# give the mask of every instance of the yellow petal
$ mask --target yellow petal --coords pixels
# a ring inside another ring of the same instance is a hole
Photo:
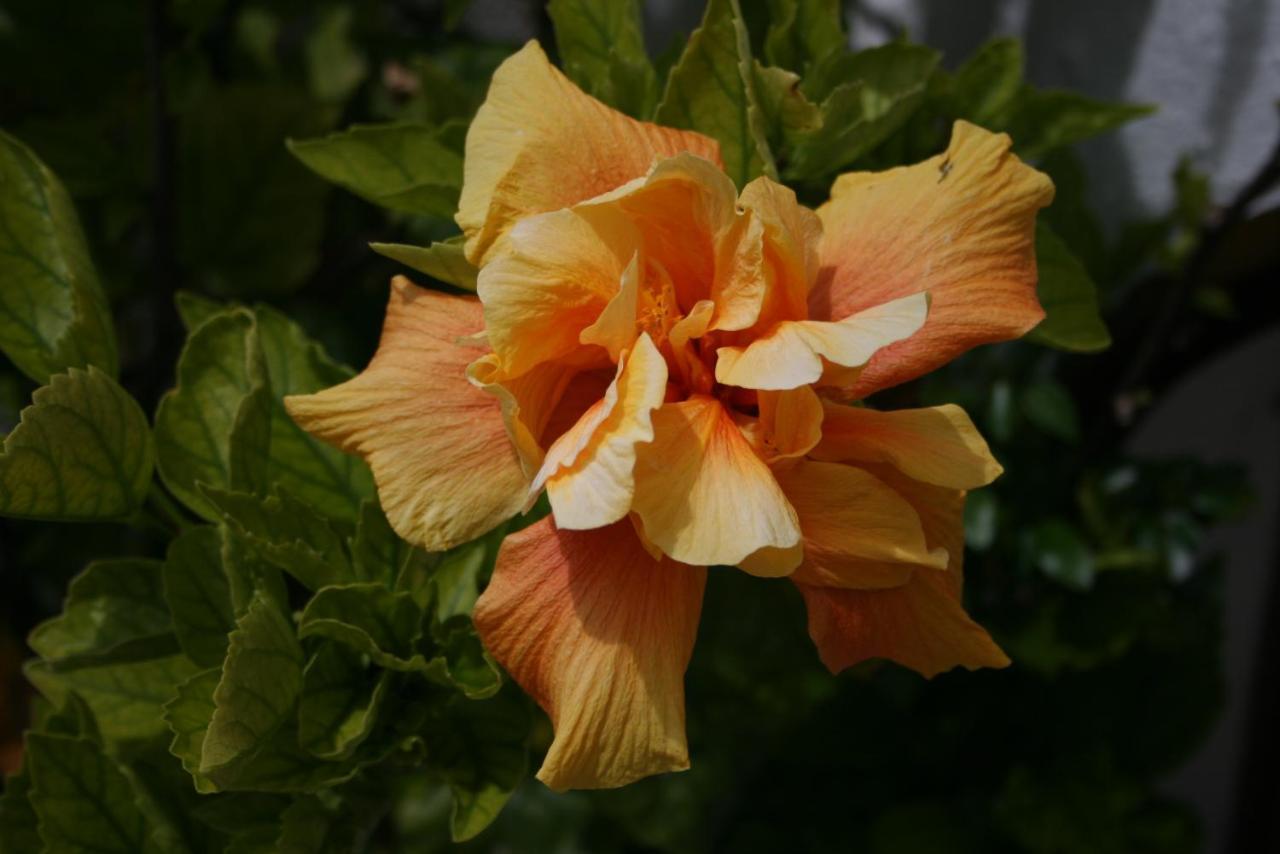
[[[597,345],[605,349],[611,359],[617,363],[623,351],[629,349],[635,341],[639,332],[638,316],[641,269],[640,256],[638,251],[622,273],[619,288],[593,323],[581,331],[578,341],[585,345]]]
[[[619,787],[653,774],[688,769],[689,763],[685,731],[683,677],[694,643],[707,570],[654,559],[643,550],[627,520],[597,531],[558,531],[549,518],[506,538],[500,550],[492,580],[475,607],[475,622],[485,646],[549,715],[556,735],[537,777],[552,789]]]
[[[816,382],[823,377],[824,360],[840,366],[854,368],[865,365],[879,349],[912,336],[924,325],[929,308],[928,297],[924,294],[914,294],[895,301],[875,306],[836,322],[814,321],[784,321],[746,347],[724,346],[717,350],[716,379],[723,384],[758,389],[789,389]]]
[[[516,376],[542,362],[566,358],[582,349],[581,336],[593,325],[624,284],[624,277],[640,246],[640,235],[624,217],[607,208],[587,208],[580,210],[563,210],[524,218],[510,231],[506,250],[480,269],[477,292],[483,305],[487,336],[507,375]]]
[[[688,151],[719,164],[719,146],[714,140],[693,132],[675,130],[631,119],[583,93],[550,63],[537,42],[530,42],[496,69],[486,99],[467,132],[463,186],[456,220],[466,236],[466,256],[474,264],[481,265],[504,234],[519,220],[531,214],[562,209],[601,194],[646,174],[655,161]]]
[[[960,665],[969,669],[1008,666],[1009,660],[984,630],[965,613],[961,601],[963,550],[963,492],[925,484],[905,477],[889,467],[876,467],[875,474],[911,503],[920,518],[929,548],[945,549],[951,558],[945,570],[916,570],[905,585],[883,590],[855,590],[799,583],[809,614],[809,630],[825,665],[834,672],[871,658],[887,658],[914,669],[928,677]]]
[[[907,410],[885,411],[828,403],[822,427],[822,440],[813,451],[815,459],[845,462],[889,463],[913,479],[955,489],[971,489],[986,485],[998,477],[1003,470],[992,456],[986,443],[963,409],[954,405]]]
[[[947,152],[917,165],[876,173],[850,173],[836,179],[830,201],[817,210],[825,228],[821,245],[822,272],[809,298],[811,318],[838,320],[865,309],[924,290],[933,297],[928,321],[919,333],[876,354],[858,378],[853,393],[856,398],[929,372],[976,345],[1020,337],[1044,317],[1035,293],[1034,214],[1053,199],[1052,181],[1010,153],[1010,139],[957,121]]]
[[[663,358],[647,335],[641,336],[619,364],[618,375],[604,397],[552,445],[529,493],[534,498],[545,483],[558,528],[584,530],[611,524],[628,515],[635,489],[634,472],[637,444],[653,440],[651,413],[663,403],[668,372]]]
[[[793,389],[778,391],[761,391],[758,395],[758,427],[764,451],[762,455],[767,462],[802,457],[815,447],[822,438],[824,410],[822,402],[809,385]]]
[[[696,565],[737,565],[750,554],[767,546],[788,548],[800,541],[797,518],[767,466],[758,458],[720,402],[707,396],[696,396],[682,402],[666,404],[653,414],[654,442],[640,447],[636,469],[636,491],[633,508],[642,522],[645,536],[675,560]]]
[[[295,421],[311,434],[365,459],[373,473],[382,505],[393,528],[402,537],[429,550],[444,550],[475,538],[516,513],[523,503],[527,482],[506,431],[498,402],[466,381],[466,365],[480,353],[456,342],[482,327],[481,307],[475,298],[450,296],[418,288],[402,276],[392,281],[391,294],[379,349],[365,371],[343,384],[312,395],[287,397],[284,404]]]
[[[701,157],[684,154],[659,162],[643,178],[587,202],[581,208],[607,208],[627,218],[643,237],[645,259],[662,267],[663,274],[670,279],[678,305],[670,306],[677,313],[688,313],[697,302],[712,297],[713,283],[724,289],[732,284],[728,273],[717,273],[717,266],[728,264],[734,257],[735,239],[743,236],[744,215],[738,213],[736,188],[721,168]]]
[[[510,377],[503,372],[495,354],[487,354],[467,366],[467,377],[473,385],[495,398],[499,402],[503,419],[510,439],[515,448],[526,476],[531,479],[543,463],[545,446],[542,439],[547,423],[556,410],[563,394],[579,371],[579,366],[563,362],[545,362],[516,377]]]
[[[920,517],[908,500],[872,474],[854,466],[821,462],[804,461],[776,471],[777,478],[799,518],[804,543],[804,561],[792,577],[797,582],[861,589],[891,587],[906,583],[915,568],[927,571],[946,570],[949,557],[946,548],[930,548]]]
[[[819,246],[823,226],[816,214],[798,203],[794,191],[764,175],[751,182],[744,188],[739,200],[742,206],[756,215],[764,225],[765,262],[770,284],[760,314],[763,323],[770,324],[785,320],[799,320],[807,317],[807,296],[817,277],[819,269]]]

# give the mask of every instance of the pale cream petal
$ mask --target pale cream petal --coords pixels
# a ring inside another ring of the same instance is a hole
[[[720,383],[748,388],[777,390],[794,388],[817,382],[823,377],[824,361],[852,369],[866,364],[879,349],[912,336],[924,325],[929,309],[926,294],[917,294],[873,307],[837,322],[813,321],[785,321],[776,325],[770,332],[745,347],[725,346],[717,350],[716,378]]]
[[[641,336],[619,364],[618,375],[603,399],[552,445],[531,488],[531,497],[535,497],[545,483],[558,528],[580,530],[602,527],[624,518],[629,512],[635,490],[634,473],[637,445],[653,441],[652,412],[663,404],[667,380],[667,365],[647,334]]]

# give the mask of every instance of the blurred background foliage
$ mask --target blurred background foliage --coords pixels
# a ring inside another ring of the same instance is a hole
[[[1054,177],[1058,194],[1038,237],[1042,295],[1055,320],[1022,341],[982,349],[875,402],[886,407],[960,403],[975,417],[1007,474],[970,498],[966,513],[968,606],[1015,660],[1009,670],[923,679],[894,665],[871,663],[834,678],[819,665],[794,588],[725,571],[712,572],[698,644],[687,682],[692,770],[611,792],[558,795],[525,778],[493,825],[466,844],[470,850],[547,851],[1193,852],[1202,844],[1197,815],[1156,788],[1202,740],[1221,706],[1222,564],[1201,548],[1207,531],[1245,511],[1250,495],[1243,471],[1194,459],[1135,459],[1125,441],[1175,381],[1269,319],[1257,293],[1277,269],[1276,212],[1248,215],[1280,171],[1275,160],[1228,206],[1212,207],[1206,179],[1184,164],[1175,175],[1177,207],[1160,217],[1105,230],[1089,206],[1088,179],[1072,145],[1146,114],[1149,106],[1097,103],[1074,93],[1036,90],[1023,81],[1019,43],[998,39],[970,57],[952,57],[903,41],[851,55],[835,4],[818,0],[741,0],[765,137],[744,142],[743,163],[767,150],[780,174],[816,205],[838,172],[914,162],[941,151],[956,117],[1012,133],[1017,151]],[[409,250],[452,237],[465,131],[497,64],[519,45],[482,42],[464,22],[466,0],[307,2],[300,0],[0,0],[0,124],[58,175],[72,198],[118,329],[120,382],[150,414],[172,384],[187,330],[226,300],[282,312],[342,363],[362,367],[374,349],[394,260],[368,248],[377,242],[448,287],[456,275]],[[18,771],[23,726],[103,744],[128,771],[120,786],[184,780],[161,740],[120,757],[99,711],[37,703],[19,667],[39,644],[30,630],[59,611],[71,577],[93,559],[165,557],[173,527],[192,518],[161,493],[129,524],[0,520],[0,735],[6,772]],[[377,851],[450,849],[450,748],[427,737],[426,758],[406,755],[312,796],[237,792],[181,801],[208,850],[351,850],[355,838]],[[669,68],[680,69],[683,36],[648,59],[636,34],[604,15],[610,51],[600,55],[580,15],[629,4],[556,2],[536,13],[541,41],[589,91],[637,115],[653,115]],[[38,383],[0,361],[0,434],[12,431]],[[402,724],[429,734],[437,715],[469,714],[464,706],[427,704],[406,688]],[[550,739],[549,726],[538,712],[516,728],[534,766]],[[9,778],[0,825],[12,834],[23,782]],[[460,573],[483,578],[492,542]],[[23,851],[39,837],[11,835],[6,850]],[[695,125],[706,116],[668,113],[667,121]],[[516,721],[532,711],[504,691]],[[298,832],[308,824],[329,829],[326,841]],[[1093,316],[1093,289],[1110,334]],[[353,125],[379,126],[326,138]]]

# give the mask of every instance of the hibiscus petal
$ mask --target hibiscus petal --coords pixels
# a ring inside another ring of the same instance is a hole
[[[519,222],[509,233],[506,250],[480,269],[477,291],[483,305],[487,337],[507,374],[515,376],[542,362],[569,357],[583,349],[581,338],[625,285],[624,279],[640,245],[640,235],[623,216],[610,208],[586,208],[582,210],[564,210],[532,216]]]
[[[640,447],[636,467],[636,490],[633,509],[643,524],[645,536],[675,560],[695,565],[737,565],[751,553],[768,546],[787,549],[799,542],[800,532],[796,516],[766,464],[759,459],[720,401],[700,394],[682,402],[665,404],[653,414],[654,442]]]
[[[856,368],[866,364],[878,350],[915,335],[925,323],[930,308],[927,294],[913,294],[894,301],[872,307],[837,322],[815,321],[784,321],[746,347],[724,346],[717,350],[716,379],[723,384],[758,389],[789,389],[817,382],[823,377],[825,361],[848,368]]]
[[[765,227],[764,258],[770,284],[759,314],[763,323],[771,324],[784,320],[799,320],[807,317],[807,296],[820,271],[818,250],[822,232],[822,223],[814,212],[799,204],[793,190],[762,175],[743,188],[739,203],[757,216]]]
[[[885,411],[827,403],[822,428],[822,440],[813,451],[813,458],[827,461],[888,463],[915,480],[955,489],[971,489],[986,485],[1000,475],[1002,468],[992,456],[986,443],[964,410],[954,405],[905,410]]]
[[[963,492],[937,487],[912,480],[887,467],[876,467],[873,473],[909,501],[919,515],[929,547],[945,549],[951,557],[946,570],[916,570],[905,585],[883,590],[855,590],[799,583],[809,614],[809,631],[824,664],[835,673],[870,658],[889,658],[928,677],[960,665],[969,669],[1008,666],[1009,660],[981,626],[968,617],[961,603],[963,548]]]
[[[553,789],[618,787],[653,774],[687,769],[689,764],[685,730],[683,676],[693,649],[707,570],[654,559],[644,551],[626,519],[604,529],[584,532],[557,530],[549,518],[508,537],[501,547],[491,582],[475,606],[475,622],[487,649],[550,716],[556,735],[537,777]]]
[[[668,374],[665,361],[646,333],[619,364],[618,375],[604,397],[551,446],[529,492],[533,499],[545,483],[558,528],[584,530],[611,524],[628,515],[635,489],[634,472],[637,444],[653,440],[652,411],[663,404]]]
[[[503,422],[498,401],[466,381],[466,366],[479,352],[457,341],[482,328],[481,306],[475,298],[450,296],[418,288],[403,277],[394,278],[379,349],[365,371],[349,381],[313,395],[286,397],[286,410],[303,429],[347,452],[362,455],[372,470],[382,505],[393,528],[405,539],[429,550],[447,549],[477,537],[519,511],[528,485]]]
[[[466,236],[466,256],[473,264],[481,265],[501,238],[518,220],[529,215],[565,208],[613,189],[647,173],[655,161],[688,151],[719,164],[719,146],[714,140],[690,131],[679,131],[632,119],[585,94],[554,67],[538,44],[531,41],[496,69],[486,99],[468,130],[464,166],[464,182],[456,220]]]
[[[825,228],[820,250],[823,270],[809,298],[810,317],[836,320],[906,295],[927,290],[933,298],[928,321],[919,333],[877,353],[858,378],[853,392],[856,397],[920,376],[977,345],[1016,338],[1032,328],[1045,316],[1037,300],[1034,225],[1036,211],[1051,202],[1054,186],[1045,175],[1025,165],[1011,153],[1009,136],[988,132],[965,122],[956,122],[947,152],[919,164],[878,173],[850,173],[836,179],[830,201],[817,210]]]
[[[803,540],[804,561],[792,576],[795,582],[858,589],[872,589],[898,586],[908,582],[916,568],[926,572],[947,569],[949,556],[945,547],[930,548],[920,516],[910,503],[890,486],[862,468],[834,463],[803,461],[775,472],[779,482],[799,517]]]
[[[567,362],[544,362],[513,378],[504,373],[496,354],[488,353],[467,366],[466,374],[472,384],[495,398],[499,403],[508,435],[516,450],[524,472],[530,479],[538,471],[544,458],[542,437],[566,390],[580,372],[580,366]]]
[[[824,405],[810,386],[802,386],[794,389],[779,391],[761,391],[758,395],[758,428],[764,452],[766,462],[802,457],[817,445],[823,437]]]

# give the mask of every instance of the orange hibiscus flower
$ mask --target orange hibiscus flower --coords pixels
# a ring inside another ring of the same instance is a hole
[[[473,539],[548,494],[553,515],[507,538],[474,616],[486,647],[551,717],[556,735],[538,777],[553,788],[608,787],[688,766],[682,678],[692,651],[708,565],[793,580],[809,607],[809,629],[823,660],[834,672],[871,657],[889,658],[928,675],[954,667],[1004,666],[1009,660],[961,607],[964,491],[987,484],[1002,471],[968,417],[954,405],[886,413],[844,403],[921,375],[979,344],[1019,337],[1043,318],[1035,293],[1034,216],[1053,196],[1051,181],[1010,154],[1008,138],[958,122],[946,153],[910,168],[842,175],[816,213],[798,204],[791,190],[763,176],[738,192],[721,168],[717,143],[703,136],[632,120],[577,90],[532,42],[500,66],[467,138],[464,187],[457,217],[478,275],[478,298],[441,295],[395,279],[380,347],[365,372],[334,389],[286,400],[291,414],[309,432],[368,460],[388,519],[403,538],[430,550],[446,549]]]

